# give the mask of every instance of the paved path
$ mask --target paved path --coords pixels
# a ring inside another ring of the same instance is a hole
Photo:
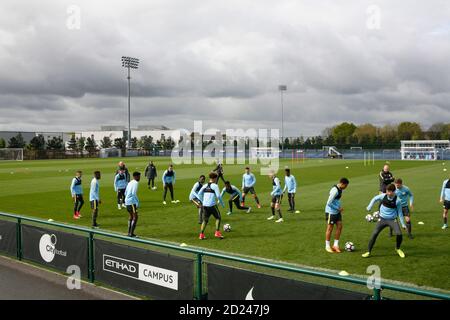
[[[0,300],[13,300],[17,299],[32,300],[125,300],[133,299],[135,298],[87,283],[81,282],[81,290],[69,290],[66,286],[67,277],[59,274],[38,268],[34,266],[4,257],[0,256]]]

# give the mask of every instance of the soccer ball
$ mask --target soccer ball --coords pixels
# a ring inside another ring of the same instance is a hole
[[[373,222],[374,218],[371,214],[367,214],[365,218],[367,222]]]
[[[376,222],[377,221],[380,219],[380,215],[379,211],[377,211],[373,213],[373,218]]]
[[[230,224],[226,224],[223,226],[223,230],[226,232],[230,232],[231,230],[231,225]]]
[[[345,250],[349,252],[353,252],[355,249],[355,247],[353,243],[351,242],[346,242],[345,245]]]

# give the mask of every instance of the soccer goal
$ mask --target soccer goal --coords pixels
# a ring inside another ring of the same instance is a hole
[[[21,148],[0,148],[0,161],[23,161],[23,149]]]
[[[272,147],[252,147],[250,151],[250,156],[254,159],[271,159],[278,158],[279,156],[280,151],[278,148]]]

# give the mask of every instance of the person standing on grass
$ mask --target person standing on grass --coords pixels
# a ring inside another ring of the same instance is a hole
[[[82,171],[76,171],[75,177],[72,180],[71,187],[70,185],[71,195],[74,202],[73,217],[74,219],[78,219],[82,217],[81,216],[80,212],[82,207],[83,207],[84,201],[83,197],[82,180]]]
[[[380,170],[379,177],[379,193],[382,194],[386,193],[387,186],[393,183],[395,179],[393,175],[390,171],[390,166],[387,164],[386,163],[381,171]]]
[[[97,223],[98,211],[98,207],[101,202],[99,192],[99,180],[101,179],[101,175],[100,171],[96,171],[95,170],[93,179],[91,181],[89,198],[92,211],[92,227],[94,228],[98,228],[99,226]]]
[[[145,169],[145,173],[144,174],[148,180],[148,188],[152,190],[156,190],[155,181],[156,176],[157,178],[157,170],[154,164],[153,163],[151,160]],[[151,183],[151,188],[150,186]]]
[[[176,179],[175,171],[173,170],[173,166],[174,165],[170,164],[168,169],[163,173],[162,180],[164,189],[163,198],[163,203],[165,206],[166,202],[166,198],[168,189],[170,192],[171,200],[172,203],[176,203],[180,201],[174,199],[174,186]]]
[[[242,196],[242,195],[239,189],[233,185],[231,185],[230,181],[225,181],[225,186],[222,190],[221,195],[222,198],[225,192],[229,194],[230,198],[228,202],[229,204],[229,211],[226,215],[231,215],[233,210],[233,202],[238,210],[246,210],[247,214],[251,212],[251,207],[249,207],[241,206]]]
[[[341,204],[341,199],[343,194],[343,190],[347,188],[349,184],[349,180],[346,178],[341,178],[338,184],[334,185],[331,189],[329,193],[329,197],[326,204],[325,213],[327,223],[326,234],[325,248],[327,252],[332,253],[340,253],[342,252],[339,247],[339,241],[342,231],[342,213],[344,210]],[[334,227],[336,224],[336,229],[335,238],[333,246],[331,246],[331,237]]]
[[[398,178],[395,181],[396,190],[395,193],[400,200],[402,205],[402,209],[403,215],[405,219],[407,228],[408,236],[411,239],[413,239],[411,221],[411,213],[414,209],[414,198],[413,194],[409,188],[403,184],[402,179]],[[409,199],[409,204],[408,202]]]
[[[200,240],[206,240],[204,232],[209,221],[211,214],[216,220],[215,229],[215,233],[214,235],[216,238],[223,239],[223,236],[220,231],[221,216],[217,204],[218,201],[225,208],[220,192],[219,188],[217,184],[218,176],[214,171],[209,174],[209,182],[202,187],[198,193],[199,196],[202,201],[204,212],[203,222],[201,226],[201,231],[199,237]]]
[[[253,173],[250,172],[250,168],[246,166],[245,171],[244,175],[243,173],[242,184],[242,201],[241,206],[245,206],[245,198],[248,193],[252,194],[253,199],[254,198],[257,205],[257,208],[261,208],[261,206],[258,198],[255,191],[254,187],[256,183],[256,179]]]
[[[202,187],[206,179],[205,175],[201,175],[198,180],[193,186],[189,196],[189,200],[195,205],[198,210],[198,223],[202,225],[203,219],[203,211],[202,200],[201,202],[200,197],[198,194]]]
[[[221,159],[217,159],[217,165],[215,169],[214,168],[213,172],[217,173],[218,177],[218,179],[220,178],[225,184],[225,180],[223,174],[223,166],[220,160]]]
[[[297,185],[295,177],[292,175],[289,168],[285,168],[285,185],[283,191],[283,195],[287,189],[288,194],[288,198],[289,208],[288,212],[294,212],[299,213],[299,211],[295,211],[295,196]]]
[[[133,180],[129,182],[126,188],[125,195],[125,203],[129,214],[128,231],[128,237],[136,237],[134,232],[136,228],[138,220],[138,216],[139,200],[137,196],[138,188],[139,181],[141,176],[140,172],[133,172]]]
[[[117,206],[119,210],[121,210],[123,206],[125,209],[125,191],[128,183],[127,180],[125,173],[123,170],[119,170],[114,179],[114,189],[117,194]]]
[[[444,230],[448,228],[448,212],[450,208],[450,179],[448,179],[443,182],[440,198],[440,203],[443,204],[443,224],[442,229]]]
[[[401,201],[396,194],[396,188],[394,184],[391,184],[387,186],[385,194],[381,194],[373,198],[367,208],[369,213],[376,202],[381,202],[380,211],[380,220],[378,221],[376,226],[369,241],[368,247],[368,251],[361,256],[364,258],[370,257],[372,250],[378,236],[383,229],[387,227],[391,228],[396,236],[396,253],[402,258],[406,257],[404,253],[401,249],[401,245],[403,238],[402,233],[397,218],[399,218],[403,229],[407,229],[404,220]]]
[[[129,181],[130,183],[130,174],[128,169],[123,161],[121,161],[118,163],[118,167],[116,171],[116,175],[120,171],[122,170],[125,175],[127,184]]]
[[[271,203],[271,207],[272,215],[266,219],[268,220],[272,220],[275,218],[275,214],[277,211],[279,219],[278,219],[274,222],[279,223],[284,221],[282,216],[281,207],[281,197],[283,193],[281,186],[280,180],[279,179],[274,172],[271,172],[269,176],[272,181],[272,187],[273,189],[270,195],[271,195],[272,198]]]

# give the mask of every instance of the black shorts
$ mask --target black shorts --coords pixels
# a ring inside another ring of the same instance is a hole
[[[449,210],[450,210],[450,201],[446,200],[445,199],[443,206],[444,209]]]
[[[131,205],[127,205],[126,208],[127,206],[127,210],[130,214],[134,213],[137,213],[137,205],[135,204]]]
[[[403,216],[408,216],[409,218],[410,214],[410,210],[408,206],[404,206],[406,207],[402,207],[402,210]]]
[[[90,200],[91,209],[98,209],[99,201],[97,200],[92,200],[91,202]]]
[[[281,200],[281,195],[274,195],[276,196],[272,196],[272,201],[271,199],[272,204],[277,204],[277,203],[279,204]]]
[[[209,220],[209,218],[211,215],[215,217],[214,218],[218,220],[221,219],[220,211],[219,210],[217,206],[216,204],[216,206],[208,207],[203,207],[204,209],[204,220],[207,221]]]
[[[330,214],[326,212],[325,214],[327,222],[329,225],[333,225],[340,221],[342,221],[342,217],[341,213],[334,214]]]
[[[256,194],[254,187],[244,187],[243,189],[243,193],[246,194],[250,193],[251,194]]]
[[[191,201],[196,207],[200,207],[202,204],[202,202],[197,198],[192,199]]]

